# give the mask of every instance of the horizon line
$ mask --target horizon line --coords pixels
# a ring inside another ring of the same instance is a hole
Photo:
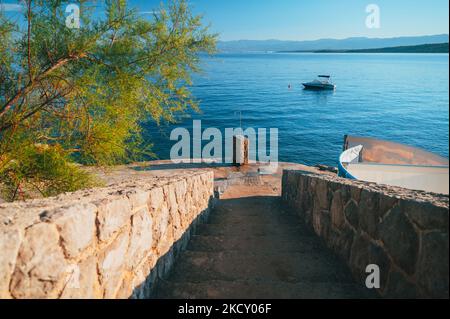
[[[355,36],[352,36],[340,38],[321,38],[305,40],[296,39],[298,40],[288,39],[278,39],[274,38],[260,39],[247,39],[249,38],[241,39],[224,40],[220,39],[217,41],[221,42],[227,42],[250,41],[272,41],[295,42],[310,42],[324,40],[345,40],[358,38],[373,39],[371,40],[378,39],[382,39],[387,40],[385,39],[406,38],[421,37],[444,36],[449,36],[449,33],[439,33],[435,34],[415,35],[394,36],[382,37]]]

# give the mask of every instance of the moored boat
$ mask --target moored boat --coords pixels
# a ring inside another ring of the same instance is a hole
[[[412,189],[444,194],[449,194],[449,160],[436,154],[418,148],[397,143],[364,137],[350,136],[345,136],[344,149],[339,158],[339,176],[347,178]]]
[[[335,90],[336,86],[336,85],[332,83],[330,75],[319,75],[318,78],[310,82],[302,83],[305,89],[314,90]]]

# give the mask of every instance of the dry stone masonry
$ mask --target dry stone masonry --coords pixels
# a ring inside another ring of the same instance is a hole
[[[284,171],[282,183],[282,199],[325,242],[327,246],[340,256],[349,266],[356,280],[364,285],[367,276],[366,267],[370,264],[379,265],[381,288],[377,290],[381,296],[389,298],[448,298],[449,268],[449,200],[448,196],[434,194],[344,179],[331,175],[321,175],[300,171]]]
[[[211,280],[205,283],[213,297],[216,290],[226,296],[262,296],[265,291],[273,297],[311,296],[320,297],[355,295],[362,298],[366,290],[360,294],[356,287],[364,287],[367,276],[366,267],[373,263],[380,267],[380,288],[376,291],[384,298],[448,298],[449,200],[448,196],[342,179],[332,174],[318,174],[304,171],[284,170],[282,181],[282,202],[291,208],[289,212],[303,219],[296,226],[293,217],[286,223],[281,223],[285,210],[278,207],[279,197],[268,197],[264,202],[261,197],[221,201],[213,218],[222,222],[223,230],[210,222],[194,240],[190,247],[201,248],[200,259],[211,266],[209,273],[217,275],[229,268],[223,276],[239,275],[249,286],[243,290],[241,285],[230,286]],[[214,203],[214,175],[213,171],[184,169],[157,176],[146,176],[105,187],[61,195],[53,198],[6,204],[0,204],[0,298],[141,298],[154,297],[156,287],[164,287],[170,278],[180,275],[183,293],[191,291],[189,272],[173,270],[172,277],[168,276],[176,259],[185,248],[198,223],[205,223]],[[346,263],[332,261],[322,244],[316,246],[300,229],[317,234],[328,247]],[[199,271],[193,282],[208,274],[200,262],[186,268],[192,273]],[[345,276],[339,281],[339,264],[349,267],[356,283],[351,283]],[[216,236],[201,236],[204,229],[230,232],[218,243]],[[262,288],[261,283],[272,275],[280,281],[277,289]],[[306,287],[299,279],[294,288],[289,282],[296,278],[290,272],[310,281]],[[193,256],[192,248],[179,263],[178,270]],[[217,245],[226,248],[225,252],[216,253]],[[307,289],[318,286],[325,283],[324,290]],[[178,290],[169,290],[166,295],[175,296]],[[205,289],[197,289],[198,295],[204,297]],[[263,231],[271,236],[260,236]],[[248,237],[251,229],[255,236]]]
[[[142,298],[150,296],[158,280],[167,274],[179,252],[183,250],[195,225],[204,220],[211,209],[213,192],[213,173],[208,171],[183,171],[173,177],[151,178],[117,184],[106,188],[81,191],[48,199],[0,205],[0,298]]]

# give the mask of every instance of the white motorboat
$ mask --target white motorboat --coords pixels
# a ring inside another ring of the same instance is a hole
[[[423,191],[449,195],[449,163],[448,159],[433,153],[414,147],[397,143],[365,137],[353,136],[345,136],[344,146],[344,150],[339,159],[339,175],[346,178],[359,180]]]
[[[318,78],[310,82],[302,83],[305,89],[314,90],[335,90],[336,86],[332,83],[330,75],[319,75]]]

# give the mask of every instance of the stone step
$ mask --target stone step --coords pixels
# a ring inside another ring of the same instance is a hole
[[[220,213],[214,212],[210,217],[208,221],[209,224],[237,224],[245,222],[246,223],[271,224],[290,225],[296,225],[300,224],[299,218],[293,215],[288,215],[277,213],[267,214],[263,214],[245,215],[241,213]]]
[[[266,223],[250,223],[242,222],[244,223],[232,224],[223,223],[219,224],[202,224],[197,227],[196,234],[200,235],[227,236],[276,236],[278,239],[278,236],[296,236],[300,237],[311,236],[311,233],[301,226],[293,224],[280,227],[276,224]]]
[[[166,282],[162,283],[156,297],[162,299],[343,299],[376,298],[372,291],[352,283],[335,283],[309,282],[294,283],[278,282],[272,282],[265,280],[243,280],[231,281],[214,280],[202,283],[188,283]]]
[[[266,197],[256,197],[242,198],[221,200],[216,207],[215,210],[218,213],[236,213],[250,216],[253,215],[267,215],[283,213],[289,213],[290,211],[284,208],[281,204],[280,197]]]
[[[191,251],[217,252],[230,251],[253,252],[261,253],[270,251],[287,252],[313,252],[322,249],[324,249],[323,244],[318,241],[317,238],[306,236],[299,241],[293,242],[289,236],[253,236],[249,235],[243,238],[232,236],[195,235],[191,237],[191,239],[187,249]]]
[[[252,210],[241,207],[234,207],[231,205],[223,204],[219,204],[215,207],[214,212],[218,214],[226,214],[230,215],[237,214],[246,216],[267,215],[280,215],[293,216],[295,215],[292,211],[283,209],[279,207],[277,209],[274,203],[268,204],[253,203],[253,208]]]
[[[241,280],[246,279],[279,281],[280,282],[297,283],[305,281],[312,282],[325,282],[331,285],[334,283],[347,283],[352,282],[351,276],[347,269],[340,264],[334,256],[319,252],[297,253],[299,252],[286,253],[280,252],[260,253],[251,251],[247,252],[240,251],[210,252],[186,251],[181,255],[179,260],[171,275],[170,279],[175,282],[191,282],[195,283],[213,280]]]

